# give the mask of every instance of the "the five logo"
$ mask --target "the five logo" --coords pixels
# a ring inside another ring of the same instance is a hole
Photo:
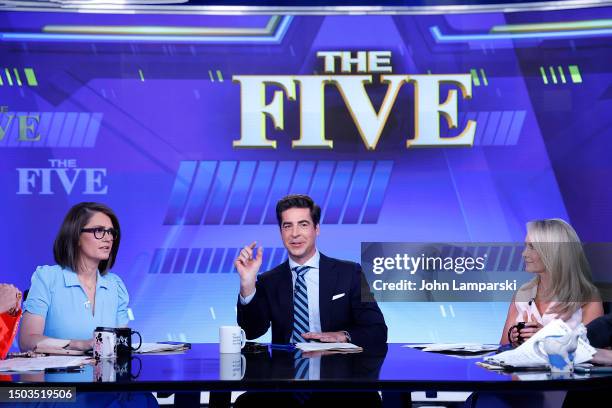
[[[58,192],[63,192],[67,195],[77,192],[87,195],[106,195],[108,192],[108,186],[105,180],[107,173],[107,168],[90,168],[78,167],[76,159],[48,159],[49,167],[27,168],[17,168],[18,176],[18,195],[30,195],[34,194],[43,195],[54,195]]]

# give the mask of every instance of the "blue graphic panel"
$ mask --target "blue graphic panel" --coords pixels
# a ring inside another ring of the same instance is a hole
[[[217,166],[217,162],[200,162],[194,179],[192,185],[192,189],[187,204],[185,222],[188,225],[199,225],[202,221],[203,216],[206,203],[213,180]]]

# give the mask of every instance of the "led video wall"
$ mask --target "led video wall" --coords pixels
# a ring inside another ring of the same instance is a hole
[[[517,243],[505,255],[502,270],[522,271],[520,252],[527,220],[560,216],[572,223],[584,241],[609,242],[612,232],[611,89],[609,60],[611,53],[610,7],[571,10],[458,14],[279,15],[137,14],[3,12],[0,19],[0,187],[2,191],[2,280],[26,289],[37,265],[53,264],[52,243],[68,207],[80,201],[101,201],[115,209],[121,223],[122,241],[114,271],[123,278],[130,292],[130,323],[148,340],[217,341],[217,326],[234,323],[239,278],[232,264],[240,247],[256,240],[264,249],[264,269],[286,260],[274,212],[276,200],[289,193],[309,193],[323,208],[318,249],[329,256],[360,261],[361,242],[418,242]],[[508,305],[504,302],[382,302],[391,342],[454,341],[497,342]]]

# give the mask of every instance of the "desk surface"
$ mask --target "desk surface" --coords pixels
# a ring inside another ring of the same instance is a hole
[[[56,373],[16,374],[11,376],[0,376],[0,386],[13,386],[17,383],[36,385],[71,385],[82,391],[91,390],[173,391],[188,390],[295,390],[303,389],[320,390],[458,390],[535,390],[603,388],[612,386],[612,374],[583,375],[575,374],[553,376],[548,373],[502,373],[487,370],[475,364],[480,358],[461,358],[439,354],[427,353],[393,344],[379,349],[366,349],[363,353],[326,355],[309,361],[318,374],[319,379],[295,380],[294,353],[280,350],[255,353],[243,353],[244,359],[238,355],[219,355],[218,344],[194,344],[191,350],[178,354],[156,355],[135,355],[130,366],[125,362],[120,368],[111,361],[102,362],[95,366],[87,366],[80,372]],[[243,361],[247,364],[242,380]]]

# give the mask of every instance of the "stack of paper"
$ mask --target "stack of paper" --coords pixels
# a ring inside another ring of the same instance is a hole
[[[500,347],[497,345],[493,345],[474,343],[432,343],[428,344],[413,344],[405,345],[402,347],[417,348],[427,352],[453,353],[470,354],[480,354],[495,351]]]
[[[89,363],[91,359],[90,357],[58,356],[44,356],[46,357],[24,358],[17,358],[0,361],[0,372],[12,371],[13,372],[38,371],[53,368],[58,368],[79,367]]]
[[[344,352],[348,353],[353,352],[360,352],[364,350],[362,348],[351,343],[336,343],[312,342],[310,343],[297,343],[295,347],[305,352],[323,351]]]
[[[189,348],[189,344],[177,344],[155,343],[142,343],[139,349],[134,353],[138,353],[142,354],[147,353],[151,353],[172,352],[183,351]]]
[[[545,337],[552,336],[563,336],[572,331],[562,319],[555,319],[545,326],[524,343],[515,349],[485,358],[486,363],[502,366],[523,367],[545,366],[548,362],[538,354],[534,349],[536,341]],[[591,359],[596,350],[581,338],[579,338],[574,361],[577,364],[585,362]]]

